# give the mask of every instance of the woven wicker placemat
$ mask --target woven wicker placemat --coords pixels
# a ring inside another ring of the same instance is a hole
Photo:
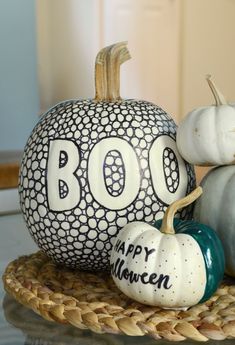
[[[122,294],[116,287],[108,274],[73,271],[56,266],[49,258],[40,251],[31,255],[21,257],[8,265],[3,276],[5,290],[13,296],[17,301],[30,308],[47,320],[63,323],[68,323],[81,329],[89,329],[94,332],[103,333],[125,334],[132,336],[139,336],[148,335],[156,339],[163,338],[172,341],[181,341],[187,339],[191,339],[199,341],[205,341],[209,339],[219,340],[235,338],[235,286],[234,282],[225,281],[213,296],[206,302],[193,307],[185,311],[165,310],[158,307],[150,307],[133,301]]]

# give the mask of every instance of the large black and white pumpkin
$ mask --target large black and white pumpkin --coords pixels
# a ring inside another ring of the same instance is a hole
[[[95,73],[96,85],[96,98],[91,100],[71,100],[60,103],[51,109],[42,117],[29,138],[25,148],[21,167],[19,191],[22,211],[30,232],[40,248],[55,261],[71,267],[89,270],[101,270],[109,268],[109,258],[113,243],[118,232],[127,222],[138,221],[152,222],[162,217],[169,204],[189,193],[196,186],[192,167],[183,160],[177,151],[175,139],[176,135],[176,125],[169,115],[159,107],[149,102],[136,100],[122,100],[119,95],[119,74],[120,64],[130,58],[125,42],[102,49],[97,56]],[[181,212],[181,218],[191,218],[191,207]]]

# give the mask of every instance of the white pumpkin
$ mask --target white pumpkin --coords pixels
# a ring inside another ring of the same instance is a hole
[[[224,255],[222,245],[218,237],[214,231],[203,224],[197,223],[193,221],[183,221],[175,218],[173,226],[173,218],[175,213],[178,208],[185,206],[192,202],[201,194],[202,190],[199,186],[197,189],[188,196],[174,203],[168,208],[162,221],[156,221],[155,227],[143,222],[133,222],[126,225],[118,234],[112,250],[110,262],[111,264],[111,274],[118,288],[125,294],[131,298],[141,303],[159,306],[165,308],[185,308],[206,300],[214,293],[223,277],[224,271]]]
[[[41,119],[34,129],[26,145],[21,166],[19,191],[22,211],[30,232],[41,249],[56,262],[74,268],[89,270],[99,270],[108,269],[112,244],[118,231],[129,221],[139,220],[152,221],[161,217],[168,204],[190,192],[194,188],[195,180],[192,167],[182,159],[178,152],[175,141],[176,125],[169,115],[159,107],[149,102],[136,100],[121,100],[119,92],[119,75],[120,65],[130,57],[125,42],[102,49],[97,55],[95,71],[96,91],[96,99],[65,101],[50,109]],[[193,215],[191,207],[179,214],[184,218],[189,218]]]
[[[235,107],[227,103],[223,96],[219,91],[209,76],[207,76],[207,80],[215,98],[216,104],[210,106],[197,108],[188,114],[179,125],[177,132],[177,136],[176,140],[178,149],[185,160],[193,164],[201,166],[222,165],[235,164]]]
[[[215,168],[208,172],[201,182],[204,192],[201,198],[196,203],[194,209],[194,216],[195,220],[202,222],[213,228],[218,234],[222,242],[225,251],[226,267],[226,273],[234,277],[235,277],[235,212],[234,208],[235,204],[235,165],[231,166],[223,166]]]

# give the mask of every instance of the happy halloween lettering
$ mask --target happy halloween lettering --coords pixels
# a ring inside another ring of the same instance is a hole
[[[128,269],[125,265],[125,260],[120,257],[115,262],[111,264],[111,274],[121,280],[123,279],[127,280],[131,283],[141,281],[141,283],[154,285],[158,288],[170,289],[172,286],[169,281],[170,279],[169,275],[162,274],[162,273],[158,274],[154,272],[150,274],[147,272],[137,273]],[[153,248],[149,249],[148,247],[139,245],[134,246],[133,244],[127,244],[124,241],[118,240],[113,249],[118,253],[121,253],[125,257],[129,256],[133,259],[140,255],[144,255],[144,261],[148,263],[149,256],[157,250]]]
[[[149,250],[146,246],[144,247],[143,247],[139,245],[135,246],[133,244],[129,244],[128,247],[125,242],[120,240],[119,239],[115,245],[114,249],[119,253],[121,252],[122,254],[126,256],[130,254],[131,254],[133,259],[137,256],[144,252],[145,259],[144,259],[146,263],[148,261],[149,255],[150,255],[157,250],[153,248]]]

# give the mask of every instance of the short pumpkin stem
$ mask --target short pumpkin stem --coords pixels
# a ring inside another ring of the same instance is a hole
[[[167,209],[164,215],[162,223],[160,230],[162,233],[169,234],[175,234],[174,225],[173,227],[174,216],[176,212],[180,209],[189,205],[193,203],[202,193],[203,192],[202,187],[198,186],[198,187],[185,197],[172,203]]]
[[[227,104],[227,102],[225,98],[221,92],[220,92],[211,78],[211,75],[207,75],[206,78],[207,81],[212,92],[215,99],[215,104],[216,106],[225,105]]]
[[[121,99],[120,94],[120,65],[131,58],[127,46],[127,42],[121,42],[109,46],[102,49],[97,55],[95,65],[95,87],[96,91],[95,100],[98,101],[116,101]]]

